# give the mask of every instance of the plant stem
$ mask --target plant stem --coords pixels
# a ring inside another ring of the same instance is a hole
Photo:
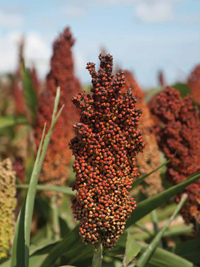
[[[158,219],[156,209],[154,209],[150,214],[154,229],[154,234],[156,235],[159,231],[158,223]],[[162,248],[162,242],[160,239],[159,246],[160,247]]]
[[[53,236],[53,240],[59,240],[60,238],[59,221],[59,211],[57,205],[57,195],[53,195],[51,198],[51,202],[52,216],[52,220]]]
[[[103,247],[101,241],[101,239],[100,239],[98,244],[94,246],[93,254],[92,267],[100,267],[102,266],[103,254]]]

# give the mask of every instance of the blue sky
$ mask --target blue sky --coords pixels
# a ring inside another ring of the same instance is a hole
[[[177,80],[184,80],[194,66],[200,62],[200,0],[92,0],[37,0],[33,1],[27,0],[1,0],[0,5],[0,72],[2,72],[15,69],[17,56],[17,43],[21,35],[24,34],[26,38],[25,57],[28,65],[36,65],[41,78],[45,76],[49,69],[49,61],[52,51],[52,42],[66,26],[70,26],[72,32],[76,42],[73,48],[75,63],[75,69],[77,76],[81,79],[82,83],[90,83],[90,76],[85,68],[87,61],[92,61],[98,63],[98,57],[101,47],[104,47],[108,53],[112,54],[114,58],[114,63],[123,68],[133,71],[140,85],[145,88],[156,86],[157,82],[157,70],[163,69],[168,83],[172,83]]]

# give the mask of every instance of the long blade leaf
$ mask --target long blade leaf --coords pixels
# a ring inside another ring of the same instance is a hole
[[[200,178],[200,172],[197,172],[197,173],[191,176],[185,181],[168,189],[163,192],[162,192],[155,196],[149,198],[139,203],[137,207],[134,212],[132,212],[131,216],[128,220],[126,224],[126,228],[127,228],[142,218],[153,210],[162,205],[168,200],[175,195],[181,191],[186,187]]]
[[[41,191],[46,190],[50,191],[61,192],[71,196],[76,196],[76,194],[71,188],[66,186],[64,187],[55,186],[45,185],[37,185],[36,189]],[[29,187],[29,185],[27,184],[20,184],[15,186],[17,187],[15,188],[21,188],[28,189]]]

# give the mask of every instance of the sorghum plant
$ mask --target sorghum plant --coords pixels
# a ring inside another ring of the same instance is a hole
[[[125,92],[130,88],[133,94],[137,100],[137,105],[141,108],[143,112],[138,125],[138,129],[142,131],[143,138],[145,141],[145,149],[143,153],[139,153],[136,157],[136,164],[141,175],[144,175],[149,173],[161,165],[161,161],[160,154],[158,146],[155,135],[150,129],[154,124],[148,107],[145,101],[143,92],[137,83],[130,71],[125,71],[125,77],[126,81],[125,86],[122,91]],[[144,184],[140,188],[143,193],[149,196],[155,195],[162,190],[162,182],[160,176],[160,171],[158,170],[146,178]]]
[[[174,185],[186,180],[188,176],[193,174],[200,170],[200,124],[198,116],[198,109],[192,105],[192,100],[190,96],[188,96],[182,99],[178,91],[170,87],[169,87],[158,95],[155,101],[155,106],[150,110],[159,118],[160,122],[155,125],[155,131],[158,143],[166,158],[171,160],[168,164],[168,168],[166,174],[166,179]],[[197,180],[196,182],[187,187],[184,191],[188,194],[188,198],[181,212],[186,222],[200,222],[200,180]],[[180,202],[180,194],[176,196],[176,201]]]
[[[194,102],[198,104],[199,106],[200,104],[200,65],[197,65],[194,69],[190,75],[188,79],[188,85],[191,91],[193,98]]]
[[[138,175],[135,158],[137,154],[143,150],[144,144],[142,134],[137,128],[142,111],[135,106],[136,101],[130,89],[125,93],[121,93],[125,83],[125,77],[123,72],[117,73],[115,79],[112,74],[113,64],[113,59],[111,55],[102,56],[100,53],[100,70],[96,72],[94,63],[88,63],[87,67],[92,77],[93,88],[91,89],[92,95],[87,95],[83,92],[73,98],[73,102],[80,111],[80,121],[74,125],[76,132],[76,136],[71,142],[71,148],[75,157],[75,162],[73,166],[76,176],[76,181],[71,187],[77,191],[77,197],[72,200],[72,206],[75,217],[80,223],[80,234],[83,242],[95,244],[101,239],[103,246],[108,249],[112,249],[125,227],[126,221],[136,206],[135,198],[130,198],[128,190],[130,189],[134,179]]]
[[[17,204],[15,197],[16,193],[15,184],[16,177],[15,179],[15,172],[13,172],[12,168],[12,164],[10,160],[11,159],[5,159],[4,161],[0,162],[0,259],[7,256],[8,251],[10,247],[10,240],[13,235],[14,225],[14,211],[16,207],[16,202]]]
[[[70,164],[72,155],[70,149],[66,146],[74,135],[73,127],[72,126],[77,117],[77,113],[71,102],[72,96],[80,91],[80,85],[78,81],[74,76],[73,63],[71,48],[74,43],[74,39],[72,39],[72,35],[68,27],[53,44],[53,55],[51,59],[51,70],[47,77],[46,89],[39,97],[39,104],[37,114],[37,126],[35,130],[35,134],[37,147],[39,146],[43,128],[45,121],[48,129],[50,125],[56,89],[59,86],[61,90],[61,97],[59,105],[59,109],[64,104],[65,106],[55,128],[46,156],[43,166],[42,172],[40,176],[40,182],[49,185],[64,185],[68,177],[68,165]],[[53,193],[49,191],[45,194],[50,197]]]

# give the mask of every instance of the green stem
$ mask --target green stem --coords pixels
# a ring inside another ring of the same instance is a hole
[[[154,231],[155,236],[159,231],[158,223],[158,219],[156,209],[154,209],[150,214],[153,225]],[[160,247],[162,248],[162,242],[160,239],[159,246]]]
[[[138,267],[144,267],[145,265],[148,261],[154,251],[158,246],[160,240],[172,221],[176,216],[182,207],[185,202],[187,198],[187,195],[185,194],[184,193],[181,199],[181,200],[176,209],[170,218],[167,222],[166,224],[159,232],[148,246],[148,247],[144,253],[142,254],[137,263],[135,266]]]
[[[98,244],[94,246],[93,254],[92,267],[100,267],[102,266],[103,254],[103,247],[101,242],[101,238]]]
[[[40,172],[41,172],[42,166],[48,146],[53,130],[53,128],[60,115],[62,111],[63,107],[62,107],[58,113],[57,112],[58,105],[60,97],[60,90],[58,87],[55,101],[54,108],[53,112],[51,125],[49,130],[46,136],[45,135],[46,123],[43,132],[41,141],[34,166],[31,177],[28,190],[27,195],[25,206],[24,232],[25,246],[25,266],[28,267],[29,265],[29,256],[30,236],[31,224],[33,212],[35,198],[37,185]]]
[[[57,195],[53,195],[51,198],[51,202],[52,216],[52,220],[53,236],[53,240],[59,240],[60,238],[59,221],[59,211],[57,205]]]

